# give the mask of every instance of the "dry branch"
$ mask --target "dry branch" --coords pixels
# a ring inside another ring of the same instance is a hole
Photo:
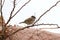
[[[6,27],[3,27],[3,18],[2,7],[2,0],[1,1],[1,10],[0,8],[1,13],[2,23],[1,22],[2,26],[2,31],[4,34],[4,28]]]
[[[21,9],[28,4],[31,0],[28,1],[20,8],[19,9],[12,17],[12,15],[15,8],[15,1],[17,0],[14,0],[14,1],[13,5],[14,4],[13,10],[12,10],[9,18],[6,24],[5,23],[5,27],[10,21]]]
[[[5,2],[5,0],[3,0],[3,1],[2,8]]]
[[[8,24],[12,17],[11,17],[13,13],[15,8],[15,4],[16,0],[14,0],[13,3],[13,8],[10,14],[10,16],[6,24],[4,25],[6,26]]]
[[[26,3],[27,4],[32,0],[27,1],[22,7],[21,5],[21,8],[11,17],[13,18],[25,5],[26,7]]]
[[[35,24],[34,26],[45,25],[51,25],[49,26],[53,25],[57,25],[55,26],[59,27],[58,24]]]
[[[6,27],[7,25],[10,21],[21,9],[28,4],[31,0],[30,0],[27,2],[20,8],[19,9],[14,15],[12,15],[14,11],[15,7],[15,4],[16,0],[14,0],[13,3],[13,8],[10,14],[10,16],[7,22],[8,23],[5,23],[4,27],[3,24],[3,18],[2,21],[2,34],[3,32],[2,38],[3,36],[2,40],[5,40],[6,39],[6,35],[4,34],[6,34],[5,30],[6,32]],[[2,8],[5,2],[5,0],[3,1],[3,5],[2,2],[2,0],[1,1],[1,10],[0,8],[1,12],[1,17],[3,17]]]
[[[10,17],[11,17],[13,13],[16,6],[15,7],[16,0],[14,0],[13,3],[13,8],[11,12]]]
[[[57,1],[56,4],[55,4],[46,11],[35,21],[33,25],[39,21],[42,17],[54,7],[57,6],[57,5],[60,1]]]
[[[2,0],[1,1],[1,9],[0,9],[2,21],[1,26],[2,24],[2,35],[0,35],[2,38],[0,39],[5,40],[5,35],[6,37],[5,32],[6,28],[3,24],[3,18],[2,7]]]

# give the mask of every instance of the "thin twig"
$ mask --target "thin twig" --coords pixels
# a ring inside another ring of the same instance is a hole
[[[23,7],[26,6],[31,0],[30,0],[23,5],[12,17],[12,14],[15,8],[15,4],[14,4],[14,7],[7,22],[5,25],[6,26],[10,21]],[[15,2],[14,3],[15,3]]]
[[[55,4],[46,11],[35,21],[33,25],[39,21],[42,17],[54,7],[57,6],[57,5],[60,1],[57,1],[56,4]]]
[[[14,0],[13,3],[13,8],[11,12],[10,17],[11,17],[13,13],[16,6],[15,7],[16,0]]]
[[[13,8],[10,14],[10,16],[6,24],[4,25],[7,25],[11,19],[13,17],[11,17],[13,13],[15,8],[15,4],[16,0],[14,0],[13,3]]]
[[[4,0],[2,6],[2,8],[5,2],[5,0]]]
[[[35,24],[34,26],[45,25],[56,25],[58,27],[60,26],[57,24]]]
[[[27,4],[32,0],[27,1],[16,13],[11,17],[13,18],[25,5],[26,7],[26,3]]]

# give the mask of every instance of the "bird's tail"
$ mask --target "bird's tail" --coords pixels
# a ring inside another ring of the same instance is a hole
[[[21,22],[18,24],[20,24],[25,22]]]

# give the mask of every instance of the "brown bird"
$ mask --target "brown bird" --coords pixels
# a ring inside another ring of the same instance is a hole
[[[25,23],[28,25],[32,24],[35,20],[37,18],[35,16],[31,16],[31,17],[22,22],[21,22],[18,24]]]

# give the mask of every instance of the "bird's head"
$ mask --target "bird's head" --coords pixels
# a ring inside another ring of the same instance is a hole
[[[37,18],[35,16],[31,16],[33,18]]]

